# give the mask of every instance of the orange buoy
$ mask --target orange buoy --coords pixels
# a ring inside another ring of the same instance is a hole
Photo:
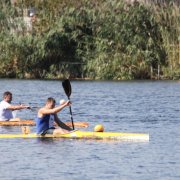
[[[95,132],[104,132],[104,128],[103,125],[99,124],[95,126],[94,129]]]

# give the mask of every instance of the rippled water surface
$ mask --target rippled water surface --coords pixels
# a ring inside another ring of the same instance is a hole
[[[95,125],[100,123],[104,125],[106,131],[142,132],[150,134],[150,142],[143,143],[131,142],[107,141],[59,139],[48,139],[43,140],[35,139],[0,139],[1,164],[0,169],[0,180],[28,179],[32,180],[37,179],[59,179],[63,180],[80,179],[86,180],[97,179],[120,179],[124,180],[129,179],[145,180],[152,179],[180,179],[180,95],[180,83],[173,81],[156,82],[150,81],[116,82],[72,81],[72,94],[71,96],[74,121],[84,121],[89,122],[90,126],[84,130],[92,131]],[[52,96],[59,102],[60,99],[66,99],[63,89],[61,85],[61,81],[20,80],[6,80],[0,80],[0,94],[7,90],[13,92],[13,103],[24,103],[39,107],[43,105],[46,98]],[[31,119],[35,117],[37,113],[27,110],[22,110],[17,112],[17,116],[26,119]],[[0,127],[0,133],[17,133],[21,131],[20,127]],[[62,111],[59,115],[63,121],[70,121],[68,108]],[[31,127],[31,132],[35,131],[35,127]]]

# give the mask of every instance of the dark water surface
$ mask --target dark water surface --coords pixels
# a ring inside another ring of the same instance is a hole
[[[55,180],[58,179],[63,180],[80,179],[84,180],[99,179],[146,180],[151,179],[180,179],[180,95],[180,83],[174,81],[150,82],[143,81],[123,82],[100,82],[90,81],[86,82],[80,81],[72,81],[72,94],[71,98],[73,103],[72,108],[74,116],[74,121],[85,121],[91,124],[86,130],[92,131],[95,125],[100,123],[104,125],[106,131],[110,131],[141,132],[150,134],[150,142],[144,143],[109,141],[103,141],[59,139],[40,140],[38,139],[0,139],[1,164],[0,169],[0,180],[28,179],[32,180],[51,179]],[[18,80],[17,80],[0,80],[0,94],[7,90],[13,91],[13,101],[17,103],[21,102],[33,106],[42,106],[47,97],[51,96],[56,98],[57,102],[61,99],[66,99],[63,89],[61,85],[61,81]],[[25,119],[34,118],[37,113],[27,110],[17,111],[17,116]],[[21,131],[19,126],[10,128],[0,127],[0,133],[17,133]],[[69,111],[67,107],[58,115],[65,121],[69,121]],[[31,127],[31,132],[35,131],[35,127]]]

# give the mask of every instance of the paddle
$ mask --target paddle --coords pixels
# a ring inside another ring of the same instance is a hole
[[[30,106],[30,105],[26,108],[29,110],[34,111],[38,111],[36,110],[40,108],[35,106]],[[19,105],[22,105],[24,103],[19,102]],[[30,102],[29,104],[31,104]]]
[[[66,94],[68,98],[68,100],[70,100],[71,92],[71,85],[69,79],[67,79],[63,81],[62,84],[63,87]],[[73,129],[74,131],[74,124],[72,114],[71,106],[69,106],[71,120]]]
[[[35,107],[29,106],[31,107],[26,108],[34,112],[35,111],[36,111],[41,107]]]

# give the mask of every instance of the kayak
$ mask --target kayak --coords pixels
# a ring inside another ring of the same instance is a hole
[[[0,126],[35,126],[35,121],[31,120],[23,120],[19,121],[0,121]]]
[[[0,121],[0,126],[35,126],[35,121],[33,120],[23,120],[19,121]],[[77,127],[88,127],[89,124],[86,122],[74,122],[74,126]],[[65,122],[66,125],[72,127],[72,123],[70,122]]]
[[[62,138],[79,139],[93,139],[114,140],[131,141],[149,141],[149,134],[135,133],[117,132],[91,132],[76,130],[66,134],[60,134],[56,135],[48,134],[44,136],[35,134],[36,133],[24,134],[0,134],[0,138]]]

